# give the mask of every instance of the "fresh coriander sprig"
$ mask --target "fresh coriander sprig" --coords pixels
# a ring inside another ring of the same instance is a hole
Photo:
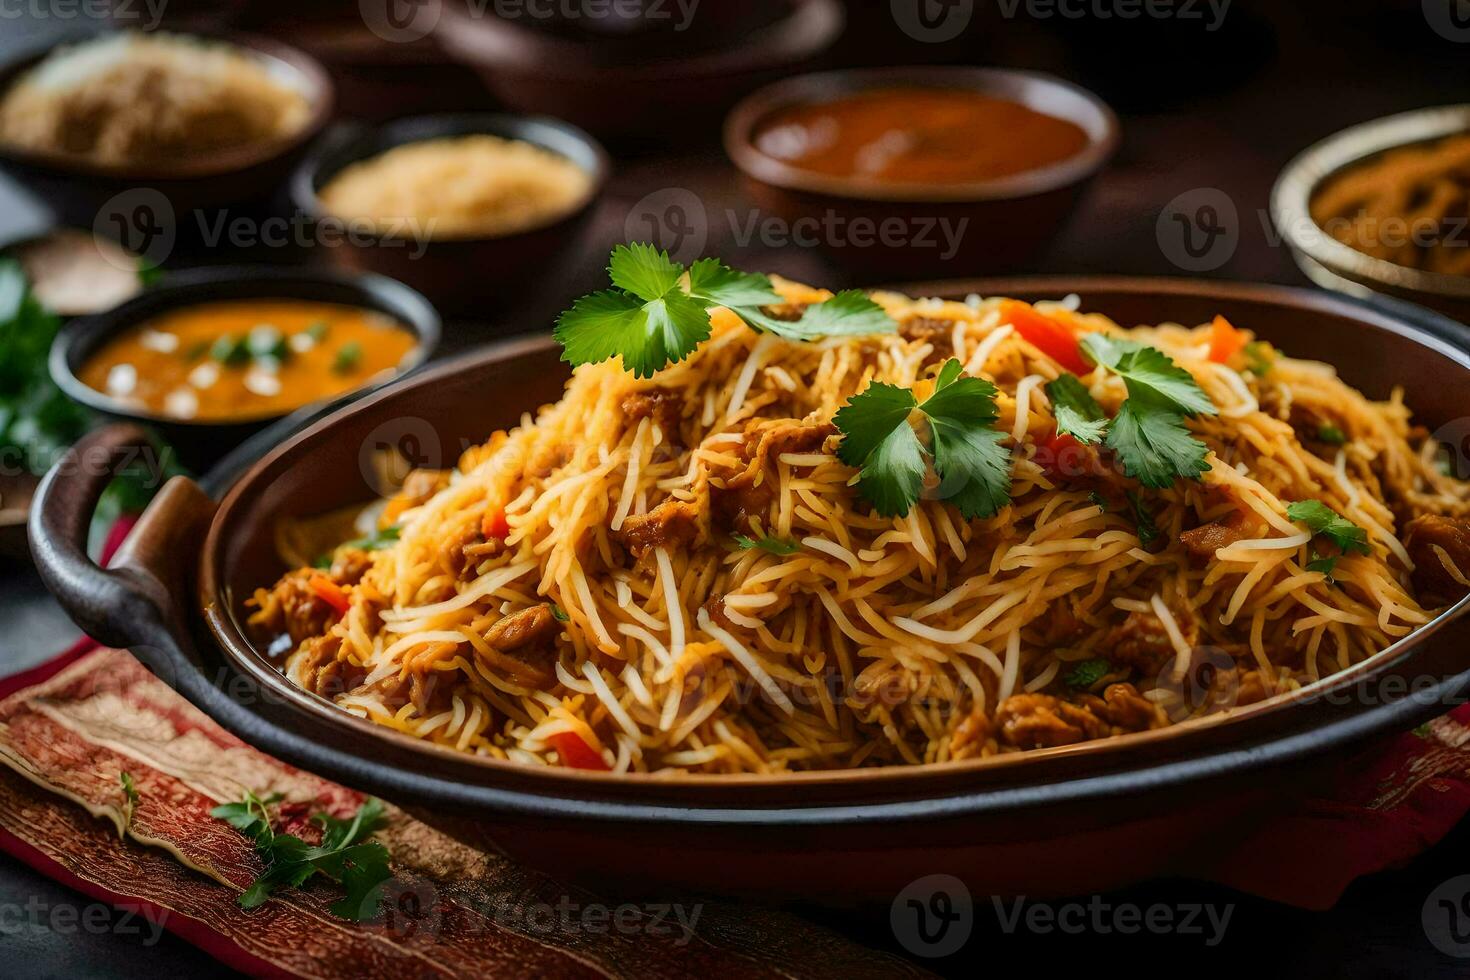
[[[1117,415],[1110,421],[1080,379],[1065,373],[1045,387],[1056,417],[1057,431],[1089,444],[1104,443],[1117,454],[1126,474],[1150,488],[1168,488],[1179,477],[1196,478],[1207,470],[1208,447],[1189,433],[1184,420],[1217,413],[1213,403],[1190,374],[1157,349],[1097,332],[1082,337],[1081,347],[1091,361],[1123,378],[1128,395]]]
[[[787,556],[801,552],[801,545],[793,541],[778,538],[766,537],[755,539],[742,535],[735,535],[734,540],[737,546],[742,550],[757,548],[779,556]]]
[[[322,827],[322,842],[314,847],[295,835],[275,833],[268,808],[281,800],[279,793],[262,799],[248,790],[241,801],[214,807],[210,813],[252,839],[267,868],[237,899],[242,908],[253,909],[265,903],[276,889],[284,887],[297,888],[319,873],[344,885],[345,896],[329,908],[341,918],[361,922],[375,917],[383,892],[382,885],[392,877],[388,852],[381,843],[367,839],[384,824],[386,818],[382,802],[369,798],[349,821],[322,813],[312,819]]]
[[[1305,524],[1312,535],[1326,538],[1344,554],[1355,552],[1365,555],[1372,554],[1365,529],[1348,520],[1318,500],[1307,500],[1288,504],[1287,513],[1288,520]],[[1332,565],[1327,567],[1325,573],[1330,575],[1335,563],[1335,558]],[[1320,567],[1312,570],[1324,570]]]
[[[954,503],[966,519],[992,516],[1010,501],[1010,453],[1001,445],[1005,435],[992,428],[998,417],[995,405],[997,390],[988,380],[963,376],[960,361],[951,358],[941,367],[933,393],[920,404],[911,390],[876,381],[850,399],[832,419],[843,436],[836,453],[843,462],[860,469],[857,488],[881,516],[905,516],[920,497],[928,459],[932,459],[943,496]],[[916,408],[927,425],[930,442],[927,450],[909,419]]]
[[[710,308],[725,306],[754,330],[776,334],[788,339],[808,341],[827,336],[892,332],[897,326],[878,304],[859,291],[848,291],[807,307],[800,318],[790,322],[765,313],[763,308],[785,302],[766,276],[734,270],[711,258],[700,259],[687,268],[650,244],[632,243],[614,248],[608,270],[614,288],[584,296],[559,317],[554,334],[563,347],[563,360],[575,365],[598,363],[621,355],[625,368],[640,378],[650,377],[668,365],[683,360],[711,335]]]

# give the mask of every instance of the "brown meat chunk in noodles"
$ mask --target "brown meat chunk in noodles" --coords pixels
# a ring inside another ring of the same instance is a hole
[[[1423,515],[1409,521],[1405,527],[1404,544],[1416,566],[1411,579],[1419,599],[1425,606],[1434,607],[1452,604],[1470,592],[1470,588],[1454,574],[1446,564],[1446,559],[1457,569],[1461,577],[1470,579],[1470,519]]]

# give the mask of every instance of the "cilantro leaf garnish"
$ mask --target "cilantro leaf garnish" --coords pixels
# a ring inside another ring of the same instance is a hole
[[[941,367],[934,392],[920,405],[911,391],[877,381],[850,399],[832,420],[843,435],[836,454],[850,466],[861,467],[858,482],[860,492],[883,517],[906,515],[919,497],[926,469],[926,456],[931,456],[940,482],[940,496],[953,502],[967,519],[992,516],[1009,502],[1009,453],[1001,444],[1005,435],[994,429],[996,387],[984,379],[962,376],[960,362],[952,358]],[[927,453],[909,419],[916,408],[929,426],[930,446]]]
[[[643,379],[671,364],[683,360],[711,335],[710,307],[725,306],[755,331],[772,333],[794,340],[812,340],[823,336],[889,332],[897,327],[878,304],[860,292],[842,293],[825,302],[809,305],[797,321],[785,321],[764,312],[763,308],[784,302],[766,276],[732,270],[713,258],[700,259],[687,269],[650,244],[634,243],[614,248],[608,268],[614,288],[584,296],[558,318],[554,334],[563,347],[563,360],[575,365],[598,363],[621,355],[625,368]]]
[[[793,541],[778,538],[766,537],[755,539],[742,535],[734,535],[734,541],[741,550],[749,550],[753,548],[757,548],[779,556],[787,556],[801,552],[801,545]]]
[[[1317,437],[1319,441],[1332,445],[1341,446],[1347,442],[1347,437],[1342,429],[1334,425],[1321,425],[1317,431]]]
[[[1311,558],[1305,566],[1307,570],[1323,573],[1326,583],[1334,584],[1334,573],[1337,560],[1337,556],[1327,557],[1320,556],[1316,551],[1312,549]]]
[[[323,813],[312,818],[323,830],[320,844],[313,846],[295,835],[275,833],[268,808],[282,799],[278,793],[262,799],[248,790],[240,802],[219,805],[210,811],[212,816],[227,823],[253,840],[257,851],[266,864],[266,869],[237,899],[242,908],[252,909],[264,904],[278,887],[300,887],[318,873],[344,885],[345,897],[329,907],[334,914],[352,921],[366,921],[376,915],[384,884],[392,877],[388,852],[381,843],[367,839],[386,822],[382,802],[369,798],[350,820],[342,820]]]
[[[1209,469],[1206,459],[1208,447],[1190,434],[1183,424],[1183,417],[1171,412],[1142,410],[1135,400],[1128,399],[1109,427],[1106,444],[1117,453],[1124,466],[1125,472],[1145,486],[1158,489],[1170,487],[1178,476],[1195,478]]]
[[[1091,688],[1114,670],[1111,662],[1102,658],[1093,658],[1076,663],[1064,678],[1064,683],[1070,688],[1083,690]]]
[[[1127,491],[1126,496],[1132,516],[1136,526],[1136,531],[1141,547],[1148,549],[1160,534],[1151,511],[1139,493],[1132,491]]]
[[[401,526],[394,525],[389,527],[378,529],[368,536],[347,542],[337,548],[318,557],[313,565],[321,569],[331,568],[337,550],[344,549],[355,549],[369,552],[382,550],[401,539]]]
[[[1263,377],[1271,371],[1274,365],[1275,354],[1270,345],[1262,341],[1251,341],[1246,344],[1243,350],[1247,363],[1248,370],[1258,377]]]
[[[1366,530],[1348,520],[1317,500],[1292,502],[1287,509],[1288,520],[1305,524],[1312,535],[1326,537],[1344,554],[1355,552],[1365,555],[1371,554],[1371,548],[1368,542]]]
[[[1117,455],[1127,475],[1154,489],[1171,487],[1177,477],[1196,478],[1207,470],[1208,447],[1190,433],[1184,424],[1185,419],[1217,413],[1212,402],[1190,374],[1157,349],[1101,333],[1092,333],[1081,338],[1082,349],[1094,362],[1122,377],[1129,396],[1107,428],[1105,442]]]
[[[1099,442],[1105,434],[1108,422],[1106,415],[1086,387],[1075,375],[1064,372],[1055,380],[1045,385],[1045,391],[1052,404],[1058,434],[1068,434],[1085,443],[1092,444]]]
[[[768,330],[791,339],[812,340],[828,336],[848,336],[892,332],[896,325],[882,307],[860,290],[846,290],[837,293],[825,301],[807,306],[800,319],[794,322],[777,320],[761,323],[758,328]],[[750,323],[746,309],[734,308],[735,312]]]

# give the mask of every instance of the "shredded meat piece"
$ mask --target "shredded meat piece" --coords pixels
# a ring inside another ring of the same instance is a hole
[[[372,565],[374,559],[370,552],[354,548],[344,548],[336,551],[328,575],[340,585],[357,585]]]
[[[1128,615],[1122,624],[1113,628],[1099,645],[1102,655],[1115,664],[1131,667],[1147,677],[1152,677],[1175,658],[1176,652],[1160,619],[1152,613],[1134,612]],[[1190,611],[1170,607],[1171,612],[1186,642],[1192,647],[1198,646],[1198,623]]]
[[[711,484],[711,504],[712,516],[717,525],[727,530],[743,530],[756,518],[765,519],[775,497],[774,478],[763,471],[767,463],[786,453],[802,454],[820,451],[828,437],[838,432],[833,424],[787,419],[773,423],[767,420],[753,420],[746,425],[744,442],[739,455],[747,464],[744,470],[725,479],[723,486]]]
[[[1184,547],[1192,554],[1201,558],[1212,558],[1218,550],[1245,538],[1246,534],[1241,526],[1242,522],[1238,512],[1233,521],[1229,519],[1208,523],[1180,533],[1179,538]]]
[[[1113,683],[1106,688],[1103,695],[1105,717],[1116,727],[1129,732],[1150,730],[1167,724],[1167,719],[1161,708],[1144,698],[1131,683]]]
[[[1064,598],[1052,605],[1049,615],[1045,616],[1041,640],[1044,645],[1050,647],[1064,646],[1088,631],[1087,625],[1075,615],[1071,603]]]
[[[990,720],[981,706],[977,704],[955,727],[950,744],[950,754],[952,759],[959,760],[976,757],[982,753],[992,733]]]
[[[423,504],[449,485],[452,470],[416,469],[409,473],[398,493],[391,498],[383,513],[383,520],[389,524],[396,522],[397,518],[405,512]]]
[[[695,503],[672,499],[663,502],[644,515],[631,515],[625,518],[619,531],[613,532],[613,538],[637,558],[642,558],[656,548],[692,543],[698,538],[701,530],[699,510]]]
[[[739,629],[739,625],[728,618],[723,596],[713,596],[704,604],[704,608],[709,614],[711,619],[720,627],[728,631]]]
[[[1107,723],[1084,707],[1050,695],[1027,693],[1011,696],[999,705],[995,720],[1001,742],[1019,748],[1041,748],[1065,745],[1105,736],[1110,733]]]
[[[765,519],[775,498],[775,492],[770,482],[766,481],[753,485],[744,480],[742,474],[724,487],[710,485],[712,518],[717,525],[727,530],[745,530],[754,518]]]
[[[440,552],[441,563],[458,579],[463,579],[467,571],[477,565],[484,558],[497,553],[502,543],[498,540],[487,542],[484,538],[478,522],[471,522],[449,538]]]
[[[500,653],[510,653],[544,645],[555,636],[559,628],[558,623],[549,603],[542,603],[508,615],[498,621],[485,633],[485,641]]]
[[[339,617],[338,611],[324,601],[311,589],[309,582],[312,576],[319,573],[312,569],[299,569],[286,574],[269,590],[258,590],[254,601],[260,610],[251,617],[251,623],[276,634],[285,633],[289,635],[293,644],[298,646],[306,640],[324,634]]]
[[[799,454],[816,452],[820,450],[828,437],[837,433],[836,426],[832,422],[812,423],[791,420],[760,428],[760,438],[751,460],[761,465],[768,461],[787,453]],[[747,446],[749,443],[749,430],[747,430]]]
[[[1243,673],[1240,678],[1233,704],[1240,706],[1258,703],[1276,694],[1276,685],[1273,679],[1267,674],[1259,670],[1251,670]]]
[[[1411,578],[1420,602],[1432,607],[1452,604],[1470,592],[1470,588],[1452,574],[1437,549],[1441,549],[1463,578],[1470,578],[1470,519],[1425,514],[1411,519],[1405,527],[1404,544],[1416,566]]]
[[[652,418],[670,443],[680,445],[680,425],[683,415],[683,399],[675,392],[656,388],[648,390],[629,393],[622,399],[621,408],[630,427],[645,417]]]
[[[306,659],[301,671],[305,688],[323,697],[333,698],[353,689],[359,685],[367,673],[361,668],[355,667],[341,655],[342,639],[336,636],[318,636],[307,640],[301,655]]]
[[[921,316],[907,318],[900,326],[899,333],[905,340],[928,342],[934,349],[925,359],[926,364],[947,359],[953,354],[953,333],[955,322],[951,320]]]

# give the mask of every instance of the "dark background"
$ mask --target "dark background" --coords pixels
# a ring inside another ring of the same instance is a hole
[[[1195,4],[1205,19],[1031,16],[1050,7],[1022,4],[1010,18],[1000,0],[978,0],[972,27],[952,43],[918,44],[896,29],[887,0],[852,2],[848,30],[826,63],[839,66],[940,62],[1014,66],[1048,71],[1093,89],[1110,102],[1123,120],[1123,145],[1054,246],[1027,271],[1180,275],[1155,227],[1166,202],[1193,189],[1219,188],[1236,204],[1238,245],[1231,258],[1205,276],[1306,284],[1264,217],[1271,183],[1292,155],[1340,128],[1396,111],[1464,101],[1470,76],[1470,36],[1457,42],[1435,31],[1430,21],[1460,0],[1285,2],[1234,0],[1214,31],[1208,6]],[[960,954],[923,965],[957,977],[991,969],[1051,975],[1079,971],[1316,977],[1470,977],[1470,959],[1454,960],[1430,947],[1421,924],[1425,898],[1442,880],[1470,871],[1470,828],[1462,827],[1407,867],[1360,880],[1331,913],[1306,913],[1190,881],[1157,883],[1106,897],[1109,902],[1234,905],[1223,943],[1209,948],[1199,935],[1005,934],[987,900],[976,909],[976,930]],[[701,198],[709,218],[706,250],[739,267],[771,271],[823,285],[857,285],[814,250],[737,244],[724,216],[751,214],[733,171],[699,120],[671,121],[666,137],[618,153],[614,178],[588,241],[550,288],[525,301],[487,295],[484,320],[453,324],[445,347],[458,350],[496,334],[548,329],[552,316],[578,294],[602,285],[602,262],[640,200],[657,191],[683,187]],[[148,976],[224,972],[201,954],[169,936],[152,948],[124,934],[57,934],[36,914],[17,929],[9,919],[0,933],[0,972],[14,976]],[[0,675],[43,660],[71,642],[75,633],[28,568],[0,561]],[[231,22],[294,42],[354,21],[357,3],[176,3],[167,12],[178,24]],[[0,4],[0,61],[86,22],[58,19],[46,2]],[[0,859],[0,907],[86,902],[9,859]],[[863,943],[904,954],[888,929],[887,908],[833,910],[798,909]],[[426,94],[429,108],[492,105],[473,77],[438,67]],[[0,242],[33,217],[0,186]],[[184,248],[166,267],[240,259]],[[249,256],[258,261],[314,261],[313,255],[275,249]],[[950,274],[937,264],[932,279]]]

